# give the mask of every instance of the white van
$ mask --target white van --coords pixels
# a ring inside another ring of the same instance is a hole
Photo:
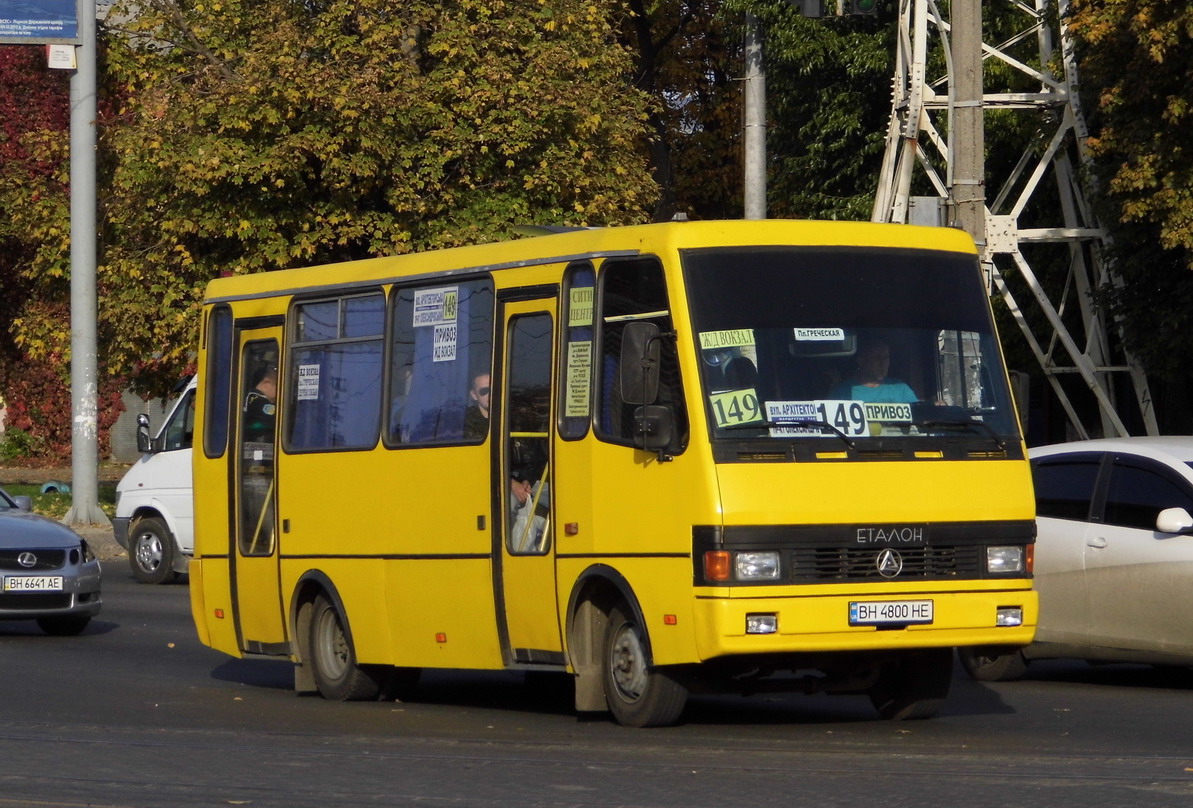
[[[137,445],[142,456],[128,471],[117,486],[114,532],[117,542],[127,550],[131,568],[138,582],[157,584],[172,582],[179,574],[186,573],[193,550],[192,445],[194,432],[196,379],[191,378],[156,436],[150,439],[148,415],[138,415]]]

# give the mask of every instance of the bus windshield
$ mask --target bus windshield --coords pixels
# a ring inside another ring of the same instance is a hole
[[[1018,429],[976,256],[942,251],[848,247],[760,247],[685,251],[682,259],[699,356],[703,393],[714,440],[777,439],[854,446],[891,439],[921,445],[929,438],[948,437],[953,444],[1006,449],[1018,443]]]

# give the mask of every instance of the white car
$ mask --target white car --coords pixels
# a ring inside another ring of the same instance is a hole
[[[974,679],[988,681],[1018,678],[1032,659],[1065,657],[1102,662],[1130,662],[1169,665],[1193,665],[1193,634],[1189,622],[1193,603],[1193,436],[1175,436],[1090,440],[1040,447],[1030,451],[1037,502],[1037,539],[1033,572],[1041,606],[1035,643],[1022,650],[993,648],[958,649],[962,664]]]
[[[113,520],[115,540],[127,550],[131,568],[138,581],[151,584],[168,583],[187,570],[193,551],[192,446],[194,430],[196,380],[191,378],[156,436],[150,439],[148,416],[138,416],[138,447],[143,455],[126,473],[117,486],[116,514]]]

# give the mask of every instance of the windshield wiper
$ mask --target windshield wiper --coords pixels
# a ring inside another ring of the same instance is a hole
[[[817,427],[828,430],[841,440],[850,449],[856,449],[855,445],[845,433],[827,421],[819,420],[776,421],[764,420],[747,423],[725,425],[722,429],[729,430],[752,428],[768,428],[772,427],[787,428]]]
[[[928,420],[921,422],[921,426],[929,428],[942,428],[953,427],[969,429],[986,434],[1002,451],[1006,451],[1006,444],[989,425],[983,422],[969,419],[948,419],[946,420]]]

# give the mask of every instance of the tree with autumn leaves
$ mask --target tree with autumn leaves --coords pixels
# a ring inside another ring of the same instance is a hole
[[[101,361],[111,378],[131,379],[147,392],[166,389],[193,357],[198,301],[211,277],[499,239],[521,224],[623,224],[686,215],[703,218],[740,216],[741,19],[748,9],[766,24],[771,166],[769,193],[772,216],[867,218],[888,113],[893,10],[868,18],[806,20],[782,0],[462,0],[440,3],[381,0],[143,0],[114,9],[101,34],[101,253],[99,267]],[[1125,290],[1112,298],[1150,372],[1176,379],[1189,374],[1169,357],[1182,355],[1189,309],[1190,165],[1181,137],[1189,96],[1191,11],[1159,0],[1074,0],[1071,23],[1080,40],[1083,83],[1104,220],[1117,233]],[[4,284],[3,367],[39,362],[65,376],[69,264],[66,190],[65,77],[39,66],[39,49],[4,47],[0,53],[33,52],[22,66],[0,60],[0,80],[9,108],[0,149],[0,279]],[[55,120],[37,112],[45,101],[57,110]]]
[[[1193,6],[1166,0],[1073,0],[1070,24],[1078,39],[1083,94],[1093,135],[1089,143],[1102,220],[1115,236],[1114,261],[1125,283],[1121,289],[1106,291],[1113,310],[1123,318],[1128,344],[1142,360],[1149,373],[1179,389],[1177,398],[1182,411],[1189,410],[1187,396],[1193,385],[1188,358],[1193,352],[1193,156],[1188,133],[1193,123]],[[1183,432],[1193,427],[1188,417],[1180,426]]]
[[[630,54],[615,44],[615,22],[605,4],[583,0],[463,0],[451,3],[374,0],[212,0],[206,3],[137,0],[137,13],[107,35],[107,74],[123,99],[104,128],[102,146],[112,160],[103,205],[105,239],[98,280],[112,318],[105,323],[109,351],[127,359],[120,369],[132,372],[131,360],[147,357],[172,370],[184,363],[195,342],[195,310],[206,282],[219,274],[239,274],[500,239],[524,224],[612,225],[643,221],[654,195],[644,147],[650,98],[626,85]]]
[[[1,449],[27,455],[65,456],[71,446],[71,398],[67,360],[69,356],[69,205],[68,185],[69,75],[46,67],[43,48],[0,45],[0,400],[6,407],[6,440]],[[98,426],[101,442],[120,412],[119,382],[110,378],[100,383]]]

